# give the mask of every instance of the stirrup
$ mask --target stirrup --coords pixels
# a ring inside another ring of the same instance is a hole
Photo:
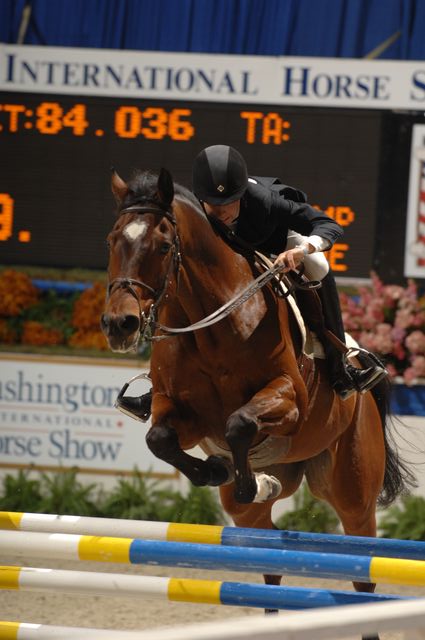
[[[390,374],[383,364],[375,354],[366,350],[366,349],[359,347],[350,347],[343,356],[346,367],[347,366],[354,367],[348,360],[350,355],[356,356],[360,353],[364,355],[370,362],[369,368],[375,367],[376,371],[375,374],[367,384],[361,388],[356,388],[359,393],[363,394],[369,391]],[[359,368],[360,371],[367,370],[368,366],[364,368]]]
[[[352,356],[354,357],[360,354],[362,354],[371,360],[373,364],[381,368],[385,371],[387,371],[384,365],[377,356],[373,353],[359,346],[354,347],[349,347],[343,355],[343,357],[345,364],[352,364],[348,362],[348,358]]]
[[[379,365],[381,369],[379,372],[377,370],[375,377],[370,380],[368,384],[363,387],[358,393],[363,394],[371,390],[380,382],[389,375],[387,370],[385,368],[381,368],[382,366],[383,365]]]
[[[149,380],[151,383],[151,378],[149,374],[141,373],[131,378],[128,382],[124,384],[119,393],[114,403],[114,408],[118,409],[122,413],[134,419],[144,422],[147,420],[144,420],[136,414],[128,410],[122,406],[120,402],[124,397],[124,395],[131,384],[135,381],[141,379]]]

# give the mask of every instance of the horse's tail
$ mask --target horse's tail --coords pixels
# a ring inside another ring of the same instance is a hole
[[[394,417],[391,412],[390,404],[391,398],[392,385],[388,378],[383,378],[371,391],[380,414],[384,438],[386,459],[384,478],[382,490],[378,498],[378,506],[388,506],[401,494],[409,492],[409,490],[417,485],[416,478],[405,462],[400,456],[397,447],[390,429],[394,422]]]

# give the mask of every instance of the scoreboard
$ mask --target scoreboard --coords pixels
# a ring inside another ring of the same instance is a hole
[[[309,203],[326,212],[344,227],[344,237],[327,256],[336,276],[359,278],[367,277],[376,264],[396,269],[399,247],[387,256],[385,243],[386,217],[394,204],[392,189],[401,202],[406,198],[409,128],[416,117],[378,110],[325,108],[174,101],[156,101],[64,95],[23,93],[2,93],[0,100],[0,264],[76,267],[105,269],[107,257],[105,238],[113,223],[114,204],[110,188],[110,167],[114,167],[125,180],[135,168],[158,170],[163,166],[172,173],[174,180],[190,188],[192,161],[201,149],[212,144],[229,144],[239,150],[246,160],[250,175],[275,176],[307,193]],[[403,226],[399,219],[392,229],[402,246]],[[396,159],[392,144],[398,142]]]

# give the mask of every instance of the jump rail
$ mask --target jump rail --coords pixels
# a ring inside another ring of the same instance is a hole
[[[310,611],[266,618],[262,615],[239,618],[217,622],[200,623],[163,629],[151,629],[143,631],[119,631],[52,626],[13,622],[0,622],[0,637],[4,640],[68,640],[94,639],[99,640],[119,640],[123,639],[146,640],[312,640],[334,640],[359,634],[370,635],[390,631],[420,630],[416,638],[425,638],[425,599],[409,601],[344,606],[333,609],[317,609]]]
[[[55,533],[70,533],[74,534],[148,539],[165,541],[198,543],[203,544],[217,544],[225,546],[280,549],[316,552],[336,553],[369,556],[383,556],[390,558],[425,560],[425,542],[379,538],[310,533],[281,530],[269,530],[203,525],[197,525],[163,522],[140,521],[87,517],[0,511],[0,529]]]
[[[137,597],[203,604],[239,606],[280,609],[305,609],[323,607],[334,607],[338,605],[369,603],[407,599],[399,596],[357,592],[264,585],[235,582],[159,577],[80,571],[60,570],[28,567],[0,566],[0,589],[10,589],[24,591],[49,591],[76,594],[123,597]]]
[[[425,586],[425,561],[349,555],[286,551],[270,549],[227,547],[223,546],[135,539],[65,534],[56,534],[16,531],[0,531],[0,548],[2,552],[18,557],[26,556],[73,560],[140,564],[218,570],[244,571],[267,574],[285,574],[309,577],[351,580],[365,582]]]

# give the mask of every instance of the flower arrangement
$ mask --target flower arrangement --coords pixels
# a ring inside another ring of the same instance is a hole
[[[343,319],[346,331],[352,335],[362,347],[375,353],[383,360],[392,378],[401,376],[406,385],[416,384],[420,378],[425,378],[425,296],[420,296],[417,285],[410,279],[405,287],[394,285],[385,285],[376,273],[371,273],[371,286],[360,287],[354,297],[341,292],[340,297]]]
[[[82,293],[69,296],[58,295],[54,291],[42,292],[34,286],[28,275],[9,269],[0,273],[0,343],[9,345],[18,344],[40,347],[62,345],[78,348],[104,350],[108,348],[106,340],[100,330],[99,322],[105,299],[105,287],[98,282]]]
[[[91,288],[84,291],[76,301],[73,310],[71,323],[75,331],[69,341],[70,346],[85,348],[94,348],[98,350],[108,350],[107,342],[100,328],[100,319],[105,303],[105,287],[100,283],[95,283]]]
[[[39,292],[26,274],[9,269],[4,271],[0,275],[0,316],[5,317],[13,317],[37,303],[39,296]]]
[[[105,300],[105,286],[98,282],[83,292],[64,297],[52,292],[44,293],[37,289],[26,274],[9,269],[0,273],[0,344],[14,345],[19,344],[35,346],[64,345],[70,348],[108,350],[107,342],[100,329],[99,323]],[[416,384],[421,378],[425,378],[425,296],[421,296],[414,281],[409,280],[406,287],[384,284],[377,274],[371,273],[371,286],[360,287],[350,294],[340,292],[340,298],[343,318],[346,330],[365,348],[377,354],[384,362],[392,378],[401,377],[407,385]]]

